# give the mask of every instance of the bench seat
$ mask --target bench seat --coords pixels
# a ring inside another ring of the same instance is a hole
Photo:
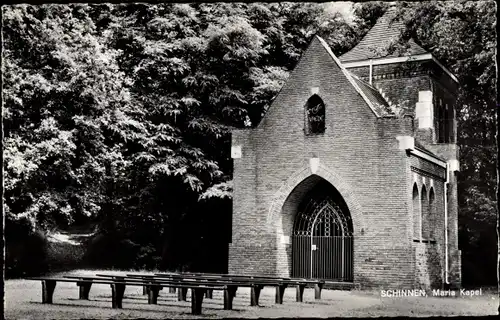
[[[278,304],[282,304],[285,290],[290,285],[296,286],[296,302],[303,302],[303,294],[305,287],[309,284],[315,284],[315,299],[321,299],[321,291],[323,287],[324,281],[320,280],[293,279],[289,278],[275,278],[265,277],[259,278],[252,276],[242,276],[236,277],[221,275],[221,277],[196,275],[172,274],[158,273],[154,275],[146,274],[128,274],[128,276],[144,279],[162,279],[202,281],[216,281],[216,283],[234,284],[239,283],[238,286],[251,288],[251,297],[250,306],[257,306],[259,302],[260,291],[266,286],[271,286],[276,288],[275,302]],[[179,293],[180,300],[181,298],[184,294]],[[211,296],[210,291],[206,294]]]
[[[27,280],[38,280],[42,282],[42,303],[49,304],[53,303],[53,295],[57,282],[74,282],[81,285],[102,284],[110,284],[112,291],[112,308],[122,308],[122,304],[125,288],[127,286],[149,286],[149,292],[148,303],[157,304],[158,293],[161,287],[165,286],[174,285],[179,288],[191,289],[192,294],[191,305],[192,314],[197,315],[201,314],[203,298],[205,294],[206,290],[224,290],[225,296],[229,299],[233,290],[227,286],[215,284],[215,285],[196,283],[185,283],[176,281],[174,282],[162,281],[161,284],[149,281],[136,281],[109,279],[105,279],[98,277],[86,277],[70,276],[75,278],[68,278],[40,277],[30,278]],[[229,303],[225,301],[225,306],[227,303],[229,308]],[[232,309],[232,298],[230,304]]]

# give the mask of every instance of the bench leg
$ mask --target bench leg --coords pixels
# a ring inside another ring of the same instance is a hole
[[[55,288],[56,284],[56,280],[42,280],[42,303],[51,304],[53,301],[53,295]]]
[[[187,296],[188,288],[179,288],[178,293],[178,301],[187,301]]]
[[[282,304],[283,302],[283,298],[285,290],[287,286],[288,285],[280,285],[276,287],[276,293],[275,302],[278,304]]]
[[[191,290],[192,294],[191,301],[191,306],[192,314],[195,315],[200,315],[202,312],[202,304],[206,289],[202,288],[192,288]]]
[[[178,300],[178,301],[182,301],[182,288],[178,288],[177,292]]]
[[[116,284],[111,284],[112,292],[112,308],[122,308],[122,302],[124,294],[125,288],[125,284],[124,284],[114,283]]]
[[[303,295],[305,287],[305,285],[300,284],[296,286],[296,302],[303,302]]]
[[[263,286],[257,285],[253,285],[251,288],[251,298],[250,305],[253,306],[258,306],[259,304],[259,299],[262,287]]]
[[[224,291],[224,310],[232,310],[233,306],[233,299],[234,299],[237,288],[236,286],[226,286],[225,290]]]
[[[213,289],[207,289],[205,295],[205,297],[209,299],[213,299]]]
[[[160,287],[156,286],[149,287],[148,285],[148,304],[157,304],[158,297],[159,295]]]
[[[89,294],[92,284],[91,282],[77,282],[77,284],[79,287],[79,299],[89,300]]]
[[[315,298],[316,300],[320,300],[321,298],[321,293],[323,286],[322,282],[321,284],[316,284],[315,287]]]

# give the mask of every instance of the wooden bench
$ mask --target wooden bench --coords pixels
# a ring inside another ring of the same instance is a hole
[[[42,304],[53,304],[53,295],[57,282],[73,282],[80,283],[81,288],[85,284],[89,289],[92,284],[110,284],[112,291],[112,308],[122,308],[123,297],[126,286],[149,286],[149,294],[148,303],[157,304],[157,298],[160,287],[170,285],[174,285],[181,288],[191,289],[192,294],[191,303],[191,310],[192,314],[197,315],[201,314],[203,298],[206,290],[224,290],[228,300],[225,304],[230,309],[232,309],[232,300],[231,295],[232,289],[227,286],[216,284],[184,283],[164,281],[161,284],[142,281],[136,281],[119,276],[116,278],[124,278],[123,280],[119,279],[96,277],[86,277],[70,276],[76,278],[62,278],[40,277],[30,278],[27,280],[38,280],[42,282]]]
[[[128,277],[125,275],[106,274],[105,274],[96,274],[97,277],[108,278],[118,280],[123,280]],[[143,286],[143,295],[149,295],[149,287],[147,286]],[[175,293],[175,287],[168,287],[171,289],[173,288],[173,293]],[[132,280],[138,280],[136,279],[129,279]],[[171,291],[170,289],[170,293],[172,293],[172,289]],[[160,290],[162,289],[161,287]]]
[[[257,275],[248,275],[226,274],[205,274],[205,276],[214,277],[218,277],[236,279],[268,280],[272,280],[273,281],[278,280],[284,283],[291,284],[295,284],[297,288],[297,302],[303,302],[303,292],[306,286],[311,284],[314,285],[315,291],[315,299],[321,299],[321,292],[324,286],[325,282],[324,280],[316,280],[299,278],[277,277]],[[204,275],[201,273],[188,273],[186,274],[199,275]],[[277,291],[277,300],[280,300],[279,297],[280,296]],[[279,290],[278,286],[277,290]]]
[[[119,281],[120,280],[125,280],[126,277],[122,276],[114,275],[102,275],[94,276],[85,276],[71,275],[67,275],[63,278],[75,279],[86,280],[90,280],[102,278],[107,278]],[[76,283],[79,288],[80,293],[79,295],[79,299],[83,299],[88,300],[89,298],[89,293],[93,282],[87,282],[77,281]],[[143,294],[149,296],[149,286],[145,285],[143,287]],[[160,285],[159,290],[163,289]]]
[[[303,302],[303,294],[305,287],[309,284],[315,284],[315,299],[320,299],[324,281],[299,279],[281,278],[249,276],[219,275],[210,275],[208,276],[192,274],[158,273],[154,275],[138,274],[129,274],[128,276],[146,279],[157,279],[184,280],[215,281],[216,283],[233,284],[237,282],[239,287],[251,287],[251,298],[250,305],[255,306],[259,304],[260,292],[264,286],[272,286],[276,288],[275,302],[279,304],[283,304],[283,298],[285,290],[289,285],[296,285],[296,302]],[[186,301],[187,289],[182,290],[179,290],[178,299],[180,301]],[[207,294],[210,298],[212,293],[208,290]]]
[[[353,282],[341,281],[325,281],[324,288],[326,288],[336,290],[351,290],[354,288],[354,284]]]
[[[259,294],[262,286],[250,283],[240,280],[206,278],[202,277],[184,277],[180,275],[168,276],[163,276],[140,274],[128,274],[128,277],[140,279],[154,279],[159,283],[163,283],[163,281],[171,281],[181,283],[193,283],[223,285],[228,288],[224,292],[224,310],[232,310],[232,302],[236,294],[238,287],[249,287],[252,289],[251,302],[251,306],[258,305]],[[178,301],[187,301],[187,288],[179,288],[178,293]],[[213,290],[207,288],[206,297],[212,298]]]
[[[177,281],[182,280],[182,277],[158,277],[154,275],[144,274],[127,274],[127,277],[134,279],[141,279],[145,281],[147,280],[151,281],[157,279],[161,280],[161,279],[165,280],[166,279],[174,281]],[[186,296],[187,292],[182,292],[184,291],[180,290],[177,292],[178,294],[178,301],[186,301]],[[212,299],[213,297],[213,290],[207,290],[205,297],[206,298]],[[169,293],[176,293],[176,288],[177,287],[171,286],[173,287],[169,287]]]
[[[175,287],[179,288],[178,295],[178,301],[187,301],[187,290],[191,288],[192,294],[196,287],[206,287],[205,297],[209,291],[211,296],[213,290],[224,290],[224,310],[232,310],[233,301],[238,286],[243,286],[247,283],[240,282],[235,283],[234,281],[228,282],[215,281],[212,279],[194,279],[192,278],[184,279],[176,277],[175,279],[165,278],[161,278],[149,275],[141,275],[138,277],[137,275],[97,274],[93,279],[99,280],[103,278],[121,282],[125,281],[137,283],[144,283],[144,286],[147,287],[148,295],[148,303],[153,304],[157,304],[157,300],[160,290],[164,287]]]
[[[297,291],[296,299],[298,303],[303,301],[303,292],[306,286],[310,284],[314,285],[315,291],[315,299],[321,299],[321,292],[324,286],[325,282],[324,280],[316,280],[296,278],[278,277],[255,275],[246,275],[224,274],[210,274],[206,275],[199,273],[184,273],[183,276],[191,276],[196,277],[199,275],[203,275],[203,277],[216,277],[226,279],[233,279],[249,281],[261,280],[264,281],[268,280],[272,282],[279,281],[280,284],[266,284],[276,287],[276,303],[282,303],[282,299],[283,295],[278,291],[284,291],[284,287],[280,288],[280,285],[296,285]],[[168,275],[166,274],[156,274],[159,275]]]
[[[64,278],[72,279],[76,279],[76,284],[79,288],[79,299],[89,300],[89,295],[90,291],[93,281],[94,277],[86,276],[71,276],[67,275],[69,276],[64,276]]]
[[[238,281],[227,281],[223,279],[219,279],[198,277],[184,277],[175,273],[174,277],[159,277],[155,275],[147,274],[128,274],[124,277],[128,279],[135,279],[140,281],[153,282],[160,285],[168,284],[168,286],[175,286],[179,288],[178,293],[178,301],[187,301],[187,293],[188,289],[194,290],[185,284],[195,285],[196,284],[202,286],[224,286],[224,310],[232,310],[233,301],[238,287],[249,287],[248,282]],[[208,288],[205,292],[205,297],[212,298],[213,289]],[[106,275],[100,274],[99,276],[118,277],[114,275]],[[117,276],[122,278],[123,276]]]

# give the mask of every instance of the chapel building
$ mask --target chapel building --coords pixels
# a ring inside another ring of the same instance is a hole
[[[457,185],[456,173],[459,169],[455,102],[458,84],[457,78],[431,54],[413,40],[409,40],[406,52],[383,53],[380,49],[400,34],[403,24],[392,21],[392,11],[388,11],[353,49],[337,58],[323,39],[315,36],[259,125],[255,128],[234,130],[232,136],[232,156],[234,160],[234,184],[232,230],[232,240],[229,246],[229,273],[258,274],[352,282],[362,287],[407,288],[426,288],[459,287],[461,280],[460,252],[458,248]]]

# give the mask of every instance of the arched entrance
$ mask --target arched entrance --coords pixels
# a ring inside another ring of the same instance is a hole
[[[292,239],[292,277],[324,279],[342,281],[352,281],[353,277],[353,227],[351,217],[347,206],[338,191],[327,181],[323,180],[317,183],[310,191],[305,194],[300,204],[294,220]]]

